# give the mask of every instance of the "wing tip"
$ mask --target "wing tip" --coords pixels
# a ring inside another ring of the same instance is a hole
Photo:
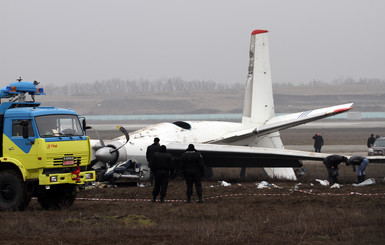
[[[333,111],[333,114],[337,114],[345,112],[350,110],[354,108],[351,106],[347,108],[340,108]]]

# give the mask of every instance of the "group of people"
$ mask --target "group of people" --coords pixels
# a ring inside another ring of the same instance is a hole
[[[156,202],[157,197],[160,193],[160,202],[164,204],[167,191],[169,180],[173,178],[176,173],[176,169],[174,165],[174,160],[171,154],[167,152],[167,149],[165,145],[160,145],[160,138],[154,138],[154,143],[147,147],[146,156],[150,170],[150,183],[153,183],[152,202]],[[182,171],[186,181],[186,194],[187,198],[185,202],[190,203],[193,192],[193,185],[195,184],[196,191],[198,196],[198,202],[203,203],[201,181],[204,171],[203,160],[201,155],[195,148],[193,144],[189,144],[187,148],[181,157],[181,163],[180,170]]]
[[[338,175],[338,165],[345,162],[346,166],[352,165],[354,172],[357,171],[357,181],[359,184],[365,180],[365,170],[369,163],[369,161],[366,157],[360,156],[353,156],[348,159],[347,157],[339,155],[330,155],[324,159],[323,163],[327,169],[329,182],[332,184],[338,183],[337,179]],[[321,149],[324,144],[323,136],[318,132],[313,136],[315,152],[321,152]],[[367,147],[371,147],[376,139],[372,133],[367,142]],[[356,166],[358,167],[356,171]]]
[[[315,152],[321,152],[321,149],[324,144],[324,141],[322,136],[318,131],[312,138],[314,141],[314,146]],[[376,135],[376,137],[374,137],[374,134],[370,134],[372,135],[367,139],[367,146],[368,148],[372,147],[376,139],[380,137],[379,135]]]
[[[174,164],[174,160],[171,154],[167,152],[167,149],[165,145],[160,145],[160,138],[154,138],[154,142],[147,147],[146,156],[150,170],[150,183],[153,184],[152,198],[152,202],[156,202],[157,197],[160,193],[160,202],[164,203],[169,181],[171,179],[176,175],[176,169]],[[202,194],[202,188],[201,181],[204,172],[204,168],[202,156],[195,148],[193,144],[189,144],[188,147],[182,155],[180,168],[186,180],[186,202],[190,204],[193,191],[193,185],[195,185],[199,203],[203,203]],[[323,163],[327,169],[329,181],[331,185],[338,183],[338,165],[344,162],[346,166],[352,165],[353,171],[357,171],[357,182],[360,183],[365,180],[365,170],[369,163],[369,161],[366,157],[360,156],[353,156],[348,159],[347,157],[339,155],[330,155],[323,160]],[[322,136],[318,133],[313,136],[315,152],[321,152],[321,149],[324,144]],[[368,147],[373,143],[370,137],[368,140]],[[373,139],[375,139],[372,134]]]
[[[357,183],[361,183],[361,182],[365,181],[365,170],[369,163],[369,161],[366,157],[360,156],[353,156],[348,159],[347,157],[339,155],[330,155],[323,160],[323,164],[324,164],[327,170],[328,174],[328,179],[331,185],[332,185],[339,182],[338,181],[337,177],[339,176],[338,169],[338,165],[341,163],[345,163],[346,166],[352,165],[354,173],[356,171],[357,173]],[[356,170],[356,166],[358,166],[357,170]]]

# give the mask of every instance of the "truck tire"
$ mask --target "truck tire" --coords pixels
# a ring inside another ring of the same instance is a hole
[[[25,210],[28,206],[30,202],[31,198],[26,191],[25,184],[20,175],[16,171],[12,170],[5,170],[0,172],[0,210],[5,211]]]
[[[63,191],[47,191],[42,194],[38,196],[38,201],[42,208],[48,210],[60,210],[60,209],[72,206],[74,201],[75,201],[76,195],[76,186],[72,187],[67,190]]]

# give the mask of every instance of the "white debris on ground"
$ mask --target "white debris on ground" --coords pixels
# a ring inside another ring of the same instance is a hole
[[[269,186],[268,182],[264,181],[263,181],[259,183],[256,183],[258,189],[268,188],[268,184]]]
[[[328,186],[329,185],[329,181],[325,180],[315,179],[316,181],[320,183],[320,184],[324,186]]]
[[[258,189],[271,188],[271,187],[281,189],[284,188],[279,186],[274,184],[274,183],[271,184],[267,183],[269,182],[263,181],[259,183],[256,183]]]
[[[231,184],[225,181],[221,181],[221,186],[228,187],[226,186],[231,186]]]
[[[333,184],[330,188],[339,188],[343,186],[337,183]]]
[[[369,185],[376,184],[375,180],[374,178],[370,178],[358,184],[351,184],[354,186],[365,186]]]

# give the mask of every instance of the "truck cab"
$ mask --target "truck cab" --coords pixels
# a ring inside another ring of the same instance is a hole
[[[2,144],[0,151],[0,210],[22,210],[27,207],[32,197],[36,197],[43,208],[48,209],[57,209],[70,205],[74,202],[78,186],[84,185],[95,180],[95,172],[89,168],[91,155],[90,140],[85,134],[85,123],[81,124],[78,115],[73,110],[50,107],[42,107],[39,103],[34,101],[34,95],[44,95],[44,90],[36,88],[37,82],[24,82],[18,81],[0,90],[0,98],[9,98],[9,101],[0,104],[0,140]],[[33,101],[26,101],[26,94],[31,95]]]

